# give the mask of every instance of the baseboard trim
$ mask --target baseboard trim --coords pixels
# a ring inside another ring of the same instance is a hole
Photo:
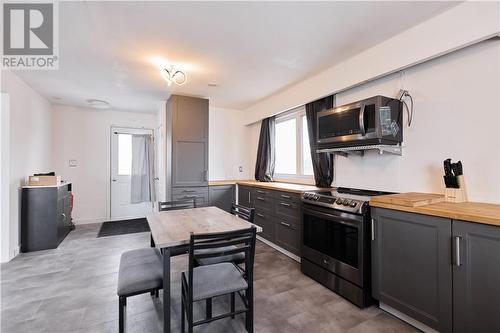
[[[384,303],[380,302],[379,307],[383,310],[396,317],[404,321],[422,331],[426,333],[439,333],[439,331],[435,330],[424,324],[395,309]]]
[[[266,244],[278,251],[284,254],[294,260],[300,263],[301,262],[301,258],[290,252],[273,243],[272,242],[265,239],[260,236],[256,235],[258,236],[256,238]]]
[[[89,219],[73,219],[73,223],[76,225],[92,224],[97,223],[102,223],[108,220],[105,218],[91,218]]]

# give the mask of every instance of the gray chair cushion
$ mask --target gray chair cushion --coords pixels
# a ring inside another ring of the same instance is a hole
[[[121,255],[119,271],[117,292],[118,296],[128,296],[141,293],[153,289],[161,288],[163,280],[163,270],[160,252],[154,248],[145,248],[143,249],[138,249],[125,252]]]
[[[233,263],[226,263],[217,264],[197,267],[193,269],[193,300],[197,301],[230,293],[247,289],[248,285],[246,280],[244,279],[243,274]]]
[[[244,263],[245,259],[245,254],[242,252],[234,254],[225,256],[205,258],[196,259],[198,265],[200,266],[205,265],[209,265],[224,262],[234,262],[235,264],[239,264]],[[220,247],[222,248],[213,249],[197,250],[196,253],[201,253],[218,252],[223,250],[226,251],[237,249],[237,247],[235,246]]]

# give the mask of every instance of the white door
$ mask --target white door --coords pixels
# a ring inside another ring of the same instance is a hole
[[[153,203],[145,203],[131,204],[131,180],[132,158],[132,134],[153,134],[153,131],[148,129],[137,129],[113,127],[111,130],[111,219],[115,220],[120,219],[128,219],[145,217],[148,212],[152,211]]]

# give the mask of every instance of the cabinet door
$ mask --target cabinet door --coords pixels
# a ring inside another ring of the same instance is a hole
[[[209,198],[210,206],[215,206],[230,213],[232,204],[234,200],[234,185],[222,185],[220,186],[209,186]]]
[[[274,217],[268,213],[264,211],[261,211],[256,209],[254,223],[260,226],[263,230],[259,235],[270,241],[274,242],[275,232],[275,226]]]
[[[182,96],[172,96],[172,114],[173,150],[172,183],[173,187],[198,186],[208,186],[208,180],[208,100],[204,99]]]
[[[459,221],[453,221],[453,241],[454,256],[453,279],[453,294],[454,332],[460,333],[473,332],[500,332],[500,227]]]
[[[451,332],[452,326],[452,281],[451,250],[451,220],[423,215],[375,208],[372,212],[374,231],[372,235],[372,273],[373,297],[391,307],[440,332]]]
[[[253,208],[252,195],[252,191],[250,187],[240,186],[238,184],[238,204],[241,205],[246,206],[250,208]]]
[[[301,240],[301,231],[300,224],[299,220],[294,219],[290,218],[283,218],[277,215],[276,220],[275,231],[275,243],[281,247],[285,249],[298,256],[300,256]]]

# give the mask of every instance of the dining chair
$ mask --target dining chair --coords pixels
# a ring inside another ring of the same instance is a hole
[[[218,263],[223,262],[233,262],[238,265],[244,263],[244,257],[243,253],[237,253],[237,254],[218,257],[204,258],[195,260],[195,265],[198,266]],[[255,209],[232,203],[231,214],[235,215],[251,223],[254,221]],[[237,248],[234,246],[229,246],[227,247],[219,249],[227,251]]]
[[[121,254],[118,276],[117,293],[119,300],[119,332],[122,333],[125,331],[125,319],[127,298],[133,296],[149,292],[153,295],[159,296],[159,291],[163,286],[163,269],[160,251],[155,248],[142,248],[127,251]]]
[[[189,245],[189,265],[188,271],[181,274],[182,293],[181,300],[181,332],[185,332],[185,322],[187,318],[189,333],[193,333],[193,327],[228,317],[234,318],[238,314],[246,313],[246,332],[253,332],[253,270],[255,251],[256,229],[253,225],[251,228],[228,232],[204,234],[195,234],[191,233]],[[245,270],[231,262],[222,262],[214,264],[195,267],[195,261],[204,258],[214,258],[237,254],[241,252],[244,256]],[[230,312],[213,317],[211,306],[213,297],[230,295]],[[205,319],[194,322],[193,307],[195,302],[210,300],[207,304]],[[242,300],[244,309],[235,310],[235,297],[237,293]],[[223,249],[229,246],[237,246],[233,249],[228,251]]]
[[[160,212],[167,211],[179,210],[183,209],[196,208],[196,199],[195,198],[191,199],[171,201],[158,202],[158,209]],[[176,246],[170,248],[170,256],[176,256],[186,254],[188,251],[188,244],[184,245]],[[155,243],[151,234],[151,247],[155,247]]]

